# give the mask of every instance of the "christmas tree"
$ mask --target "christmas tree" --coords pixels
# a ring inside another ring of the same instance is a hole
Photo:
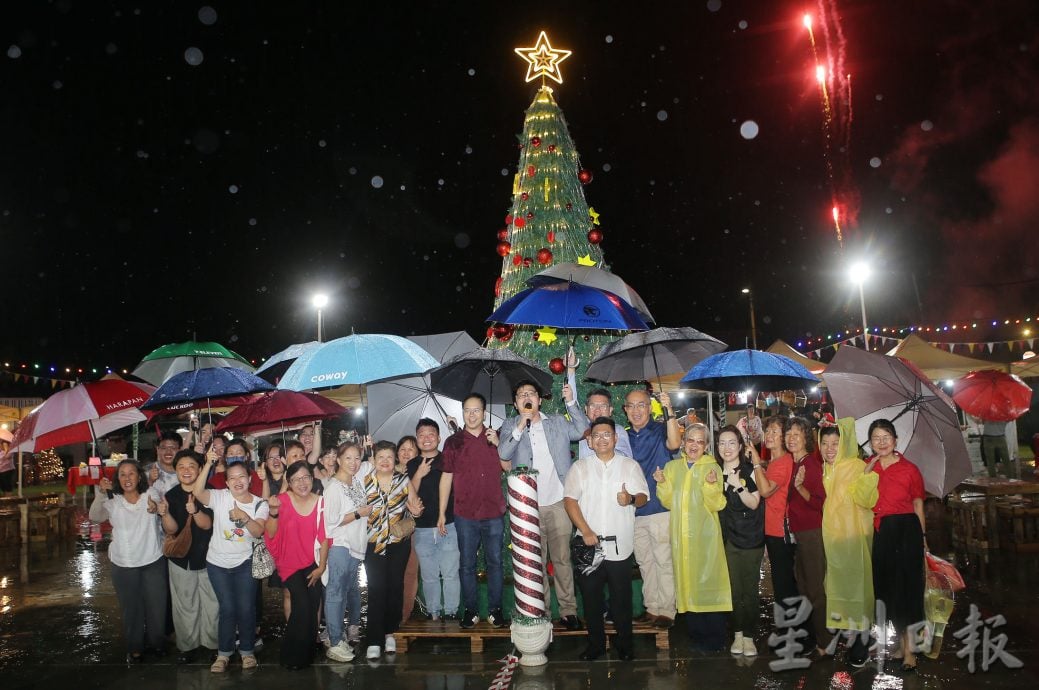
[[[592,181],[592,174],[583,168],[563,114],[555,99],[553,90],[544,83],[546,76],[562,84],[559,63],[570,55],[569,51],[553,49],[542,31],[535,47],[515,50],[529,63],[527,82],[540,77],[542,83],[525,115],[523,131],[519,138],[520,157],[512,191],[512,204],[505,218],[505,227],[498,231],[497,253],[503,258],[501,274],[495,286],[495,307],[527,287],[525,280],[554,264],[565,262],[592,265],[608,270],[600,243],[603,239],[598,213],[588,206],[582,187]],[[556,373],[561,373],[567,350],[572,344],[580,362],[577,373],[579,399],[584,402],[587,391],[599,385],[582,382],[590,361],[602,346],[624,333],[577,331],[568,332],[545,326],[514,326],[495,323],[487,331],[489,347],[506,347]],[[548,412],[562,412],[563,404],[557,388],[552,400],[543,402],[542,409]],[[619,408],[623,391],[618,390],[614,396],[615,410]]]

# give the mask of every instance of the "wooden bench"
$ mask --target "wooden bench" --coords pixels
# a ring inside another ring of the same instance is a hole
[[[1006,535],[1004,543],[1007,548],[1019,552],[1032,552],[1039,551],[1039,507],[1027,502],[1008,501],[997,503],[997,514],[999,518],[1001,532]]]
[[[988,521],[986,501],[985,496],[969,494],[964,494],[959,496],[954,495],[948,499],[947,506],[952,516],[953,526],[952,536],[954,543],[964,546],[971,550],[985,550],[989,548],[988,537]]]
[[[410,642],[419,639],[468,639],[471,653],[475,654],[484,652],[484,642],[488,639],[511,639],[510,627],[496,628],[482,621],[472,628],[462,629],[457,621],[438,620],[434,621],[409,620],[404,622],[394,636],[399,654],[407,652]],[[643,623],[633,623],[633,635],[654,635],[657,650],[669,650],[669,632]],[[557,624],[553,629],[553,637],[586,636],[587,630],[571,631]],[[608,622],[605,627],[607,638],[607,646],[609,646],[609,635],[614,634],[616,629]]]

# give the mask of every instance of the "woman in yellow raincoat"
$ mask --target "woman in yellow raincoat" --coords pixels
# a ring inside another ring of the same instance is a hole
[[[726,613],[732,610],[730,584],[718,512],[726,506],[726,500],[723,494],[722,471],[714,457],[706,454],[708,429],[702,424],[692,424],[684,431],[682,455],[655,472],[657,496],[664,507],[670,510],[670,539],[674,572],[677,610],[686,613],[687,625],[695,647],[705,651],[720,651],[726,647]]]
[[[825,588],[827,605],[827,625],[833,629],[863,631],[852,638],[845,636],[849,663],[855,667],[863,667],[868,660],[869,636],[874,610],[874,599],[872,565],[873,517],[872,509],[878,498],[878,474],[866,471],[866,464],[859,458],[854,419],[842,418],[833,426],[820,428],[819,446],[823,460],[823,483],[826,490],[826,498],[823,508],[822,532],[826,558]]]

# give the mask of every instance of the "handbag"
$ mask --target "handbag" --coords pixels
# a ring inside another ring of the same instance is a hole
[[[953,592],[961,591],[966,588],[964,580],[956,567],[950,562],[933,555],[929,551],[925,553],[925,562],[927,570],[943,575],[948,581]]]
[[[254,544],[252,551],[251,573],[253,578],[258,579],[264,579],[274,574],[275,570],[275,562],[265,543],[262,539]]]
[[[320,565],[320,554],[322,542],[315,535],[314,546],[314,563]],[[316,516],[316,530],[320,525],[321,516],[323,508],[323,497],[320,498],[315,510]],[[329,580],[329,570],[327,566],[327,557],[326,560],[326,566],[321,578],[322,585],[327,585]]]
[[[600,542],[591,547],[585,544],[582,536],[578,534],[572,538],[570,545],[571,561],[574,569],[584,575],[591,575],[600,566],[604,559],[604,552]]]
[[[175,535],[165,534],[162,550],[164,556],[172,558],[184,558],[190,550],[192,542],[192,536],[193,514],[188,514],[186,522],[183,528]]]
[[[398,541],[402,541],[412,535],[416,528],[416,521],[406,510],[400,520],[390,525],[389,530],[389,535]]]

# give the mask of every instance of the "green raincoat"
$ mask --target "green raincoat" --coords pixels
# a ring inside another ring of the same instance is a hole
[[[865,473],[866,464],[859,458],[854,419],[842,418],[837,423],[840,434],[840,448],[833,464],[824,462],[823,483],[826,490],[826,498],[823,508],[822,532],[826,558],[825,588],[827,605],[827,624],[830,628],[860,630],[870,628],[874,610],[874,596],[871,557],[873,533],[873,507],[877,500],[879,475],[875,472]]]
[[[664,507],[670,510],[670,540],[674,573],[677,610],[681,612],[719,612],[732,610],[731,595],[727,565],[718,513],[727,504],[723,493],[722,468],[712,456],[705,454],[690,467],[684,454],[680,458],[668,462],[663,469],[665,481],[657,484],[657,496]],[[706,482],[706,475],[714,469],[718,480],[712,484]]]

